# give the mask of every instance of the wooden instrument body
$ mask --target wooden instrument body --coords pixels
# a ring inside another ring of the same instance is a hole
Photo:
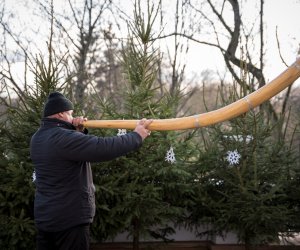
[[[254,92],[231,104],[216,110],[209,112],[181,118],[161,119],[154,119],[148,128],[150,130],[177,130],[192,129],[200,127],[204,127],[232,119],[258,106],[279,93],[300,77],[300,57],[295,62],[277,77],[269,83]],[[84,126],[90,128],[105,128],[128,129],[134,129],[138,121],[139,120],[90,120],[85,122],[84,121]]]

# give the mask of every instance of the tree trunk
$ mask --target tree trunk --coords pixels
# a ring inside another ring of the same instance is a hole
[[[136,216],[133,220],[133,250],[139,250],[139,220]]]

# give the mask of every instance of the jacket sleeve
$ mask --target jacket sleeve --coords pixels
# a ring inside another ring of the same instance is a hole
[[[61,158],[68,160],[81,161],[98,162],[111,160],[118,157],[122,156],[130,152],[138,149],[142,144],[142,138],[138,133],[134,132],[129,133],[125,135],[120,136],[106,137],[99,137],[91,135],[87,135],[79,132],[73,131],[67,131],[57,138],[57,152]]]

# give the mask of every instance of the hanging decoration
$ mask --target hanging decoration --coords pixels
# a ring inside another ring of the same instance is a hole
[[[36,174],[35,169],[32,174],[32,182],[35,182],[36,180]]]
[[[127,134],[127,130],[125,129],[118,129],[118,131],[117,136],[121,136]]]
[[[233,151],[229,151],[227,152],[227,156],[226,158],[229,163],[229,165],[234,165],[239,164],[239,160],[241,157],[241,155],[237,152],[239,151],[235,150]]]
[[[167,152],[165,158],[166,161],[172,164],[176,162],[175,154],[172,145],[169,150]]]

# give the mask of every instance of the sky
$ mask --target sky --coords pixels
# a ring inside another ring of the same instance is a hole
[[[296,58],[298,49],[300,45],[300,27],[299,22],[300,4],[300,0],[265,0],[264,18],[265,24],[265,57],[266,61],[265,68],[265,74],[267,82],[273,79],[281,73],[286,67],[282,62],[279,55],[276,38],[276,28],[278,33],[282,56],[288,65],[292,64]],[[185,58],[187,65],[187,74],[191,76],[200,76],[201,72],[208,69],[217,72],[225,71],[225,65],[219,51],[213,48],[196,44],[191,41],[190,46],[191,48]],[[16,16],[20,16],[24,20],[28,19],[26,29],[34,29],[41,25],[40,21],[35,20],[24,4],[25,0],[6,0],[6,8],[11,9]],[[255,9],[259,3],[259,0],[244,0],[241,8],[243,11],[243,16],[250,19],[257,17],[257,11]],[[48,30],[41,28],[39,34],[46,34],[36,42],[36,47],[45,48],[45,44],[48,38]],[[131,6],[132,0],[122,0],[120,8],[127,9]],[[66,0],[54,0],[55,8],[62,8],[58,5],[63,5]],[[16,72],[22,72],[19,68],[20,65],[16,64]],[[26,4],[30,7],[30,0]],[[23,28],[17,26],[17,28]]]

